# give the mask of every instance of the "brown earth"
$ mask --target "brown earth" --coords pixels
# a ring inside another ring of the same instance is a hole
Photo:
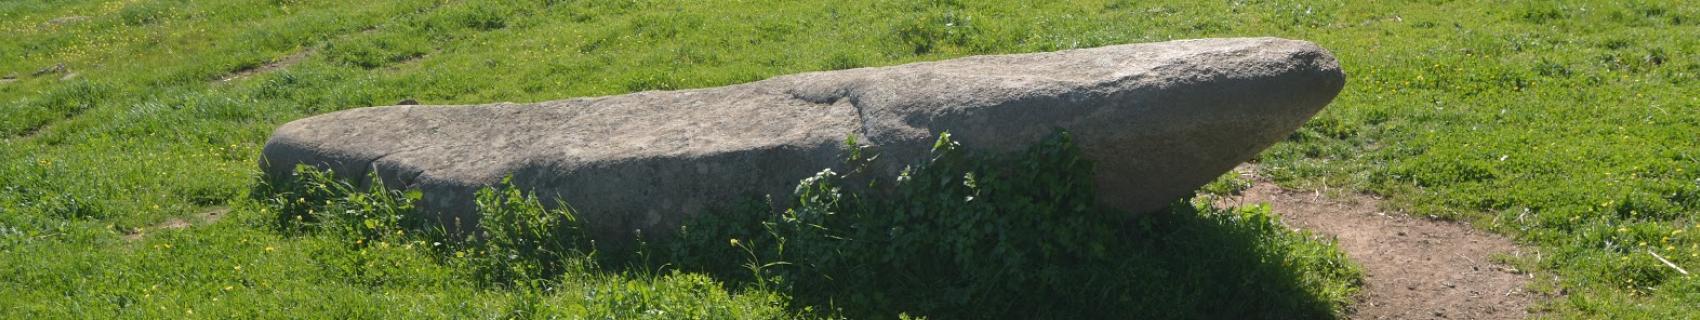
[[[207,211],[188,217],[172,218],[160,223],[150,226],[130,229],[124,231],[123,238],[129,241],[141,240],[148,232],[156,230],[166,230],[186,228],[198,224],[211,223],[223,218],[230,210],[228,207],[214,207]]]
[[[1348,315],[1352,319],[1522,319],[1531,316],[1528,310],[1537,297],[1535,293],[1524,291],[1531,275],[1512,267],[1494,262],[1494,255],[1521,255],[1525,250],[1504,237],[1475,229],[1467,224],[1414,217],[1402,213],[1382,211],[1379,199],[1366,195],[1327,196],[1320,193],[1283,189],[1254,174],[1255,167],[1247,165],[1234,170],[1255,183],[1239,194],[1218,200],[1219,205],[1268,203],[1273,211],[1281,215],[1284,224],[1334,238],[1351,259],[1362,266],[1365,272],[1364,285]]]
[[[270,71],[290,66],[298,63],[304,60],[317,50],[311,49],[304,49],[289,55],[261,65],[250,68],[235,71],[221,78],[218,82],[228,82],[245,78],[253,75]]]

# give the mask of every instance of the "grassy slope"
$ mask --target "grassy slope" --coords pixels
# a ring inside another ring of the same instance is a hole
[[[316,314],[358,313],[382,306],[431,314],[464,310],[443,305],[466,300],[464,312],[493,315],[532,305],[535,294],[470,289],[452,271],[412,253],[376,254],[369,260],[341,261],[333,239],[285,238],[243,222],[265,218],[238,199],[256,174],[252,160],[268,132],[282,122],[321,112],[414,99],[429,104],[532,101],[643,90],[724,85],[792,72],[929,60],[970,54],[1037,51],[1190,37],[1268,35],[1313,40],[1335,51],[1352,76],[1345,94],[1298,135],[1263,156],[1267,171],[1288,183],[1309,188],[1343,188],[1388,194],[1414,213],[1458,218],[1535,243],[1542,257],[1512,260],[1555,275],[1540,286],[1569,294],[1551,304],[1559,315],[1653,317],[1699,313],[1700,280],[1677,275],[1645,253],[1651,249],[1681,265],[1700,269],[1700,185],[1698,62],[1700,11],[1675,5],[1605,1],[1552,4],[1453,2],[1414,3],[1266,2],[1208,4],[1102,1],[1038,4],[997,1],[913,5],[903,1],[857,3],[584,1],[512,6],[427,1],[369,2],[313,1],[22,1],[0,2],[0,74],[20,78],[0,86],[0,280],[6,309],[107,314],[115,305],[173,316],[191,307],[227,308],[225,314],[307,306]],[[235,206],[232,220],[180,231],[158,230],[136,242],[123,241],[124,232],[224,206]],[[709,289],[704,304],[728,304],[771,313],[775,302],[762,293],[732,295]],[[696,280],[585,276],[584,287],[615,286],[627,281],[677,289]],[[303,62],[286,68],[222,83],[230,74],[304,52]],[[542,305],[595,309],[599,302],[549,294]],[[31,74],[58,63],[77,75],[63,81],[64,73]]]

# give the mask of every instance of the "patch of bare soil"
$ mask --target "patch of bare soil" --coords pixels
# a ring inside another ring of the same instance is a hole
[[[190,217],[184,218],[173,218],[152,226],[125,230],[123,237],[126,240],[131,241],[140,240],[149,232],[156,230],[166,230],[187,228],[196,224],[200,224],[211,223],[223,218],[229,211],[230,209],[226,207],[217,207]]]
[[[304,60],[316,50],[310,49],[304,49],[302,50],[259,66],[240,70],[231,73],[220,79],[219,82],[227,82],[242,79],[253,75],[270,71],[290,66],[298,63]]]
[[[1531,276],[1509,266],[1495,263],[1491,257],[1497,254],[1520,255],[1522,249],[1506,238],[1475,229],[1466,224],[1413,217],[1397,212],[1385,212],[1379,208],[1379,199],[1365,195],[1331,197],[1317,193],[1283,189],[1254,174],[1254,167],[1243,166],[1234,170],[1256,183],[1238,195],[1218,200],[1219,205],[1268,203],[1288,226],[1335,238],[1343,251],[1365,269],[1365,284],[1348,316],[1353,319],[1522,319],[1531,315],[1528,311],[1538,294],[1524,291]]]
[[[45,122],[25,129],[17,135],[23,139],[34,139],[48,132],[56,124],[60,122],[66,121],[75,116],[81,112],[76,112],[62,117],[62,119]]]
[[[65,16],[51,19],[40,24],[37,28],[44,29],[86,21],[92,18],[88,16]]]

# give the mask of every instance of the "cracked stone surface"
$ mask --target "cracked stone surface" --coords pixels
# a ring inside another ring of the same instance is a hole
[[[1346,82],[1332,54],[1309,42],[1271,38],[1188,40],[1028,54],[980,56],[895,66],[797,74],[718,88],[648,92],[523,104],[509,103],[463,106],[392,106],[346,110],[293,121],[278,128],[264,149],[260,167],[270,176],[288,175],[298,163],[333,170],[343,177],[363,177],[374,171],[388,186],[423,190],[422,210],[454,228],[474,224],[472,193],[512,175],[514,184],[535,192],[548,203],[569,202],[600,242],[620,242],[638,230],[651,230],[645,237],[664,236],[689,216],[765,195],[784,200],[798,181],[821,170],[841,166],[845,138],[852,135],[881,154],[876,167],[888,171],[922,160],[939,133],[948,131],[967,148],[997,152],[1018,150],[1060,128],[1071,131],[1087,157],[1098,164],[1096,179],[1104,204],[1139,213],[1164,207],[1289,134],[1333,99]]]

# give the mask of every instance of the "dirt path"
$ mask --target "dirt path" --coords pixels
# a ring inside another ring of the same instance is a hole
[[[1500,236],[1477,230],[1465,224],[1410,217],[1401,213],[1388,213],[1379,209],[1379,200],[1368,196],[1331,197],[1312,192],[1304,192],[1282,189],[1254,174],[1251,167],[1243,166],[1234,170],[1257,182],[1239,195],[1219,200],[1224,205],[1267,203],[1282,217],[1285,224],[1335,238],[1349,257],[1365,268],[1365,286],[1358,295],[1349,317],[1353,319],[1522,319],[1528,317],[1527,309],[1535,299],[1535,294],[1523,291],[1530,277],[1523,272],[1493,262],[1492,254],[1521,254],[1514,243]]]

